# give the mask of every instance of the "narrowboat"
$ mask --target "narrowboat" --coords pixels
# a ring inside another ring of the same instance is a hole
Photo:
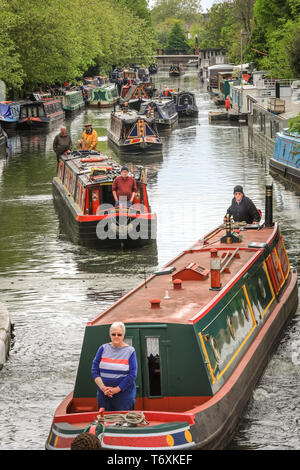
[[[150,243],[156,238],[156,214],[151,211],[147,191],[147,180],[144,170],[137,169],[132,175],[136,181],[138,190],[132,206],[128,208],[121,204],[118,208],[114,208],[114,200],[112,192],[112,185],[115,178],[120,175],[120,165],[111,158],[103,154],[93,151],[76,151],[69,154],[63,155],[59,159],[57,175],[53,180],[53,198],[55,207],[59,215],[62,229],[73,242],[84,245],[107,246],[135,246]]]
[[[143,82],[148,82],[149,80],[149,70],[148,68],[144,68],[140,67],[137,72],[139,80],[141,80]]]
[[[177,77],[184,73],[184,70],[182,64],[178,64],[180,65],[171,65],[169,69],[169,76],[172,76]]]
[[[61,101],[63,109],[67,115],[73,114],[80,111],[81,110],[85,107],[85,102],[83,98],[83,95],[81,90],[69,90],[59,97]]]
[[[265,221],[258,226],[244,225],[237,229],[232,226],[228,216],[226,223],[217,227],[148,278],[86,325],[74,389],[57,407],[46,444],[47,450],[69,449],[74,438],[84,431],[96,434],[103,450],[149,450],[154,451],[202,449],[223,449],[229,443],[245,407],[288,321],[298,306],[297,272],[290,265],[283,238],[278,223],[272,220],[272,185],[267,188]],[[123,321],[126,327],[125,342],[135,348],[138,366],[135,409],[129,413],[125,410],[109,412],[97,407],[96,387],[91,374],[92,362],[100,345],[109,342],[109,327],[115,321]]]
[[[107,84],[109,85],[104,85],[93,90],[92,89],[92,94],[91,99],[89,104],[93,107],[106,108],[111,107],[115,104],[119,102],[119,97],[117,88],[115,84]]]
[[[27,102],[25,101],[14,102],[12,101],[4,101],[0,102],[0,123],[3,129],[11,130],[15,130],[17,128],[17,124],[19,119],[20,111],[20,106],[21,104]]]
[[[162,151],[162,143],[159,137],[154,118],[150,115],[139,114],[134,110],[125,108],[111,113],[110,124],[107,135],[108,137],[108,142],[119,152],[147,152]]]
[[[81,88],[83,99],[86,106],[89,106],[91,103],[92,98],[94,90],[97,90],[101,87],[91,84],[84,84],[86,85],[82,85]]]
[[[151,65],[150,63],[149,70],[149,74],[156,74],[158,71],[158,64],[156,63],[152,63]]]
[[[287,180],[291,181],[297,185],[300,185],[300,134],[289,132],[289,129],[285,129],[281,132],[277,132],[276,137],[273,155],[270,159],[269,164],[270,170],[278,174]]]
[[[129,108],[139,111],[141,103],[152,98],[154,94],[155,90],[151,83],[142,83],[137,85],[123,85],[121,89],[120,100],[120,104],[122,105],[127,101]]]
[[[39,101],[29,101],[25,102],[20,105],[20,112],[18,121],[17,126],[18,129],[47,129],[53,125],[64,119],[65,114],[62,108],[61,101],[57,98],[49,98]]]
[[[117,83],[118,80],[123,80],[124,76],[123,70],[120,68],[116,68],[111,72],[109,74],[109,81],[112,83]]]
[[[148,100],[141,104],[139,114],[145,114],[149,113],[154,116],[155,122],[158,130],[170,129],[177,124],[178,120],[178,115],[175,103],[172,98],[161,98]]]
[[[198,116],[198,108],[196,102],[195,94],[191,92],[183,91],[176,91],[170,93],[174,101],[179,118],[190,118]]]

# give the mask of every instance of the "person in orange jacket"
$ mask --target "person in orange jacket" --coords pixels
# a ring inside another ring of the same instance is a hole
[[[82,134],[82,137],[79,143],[82,150],[97,150],[98,136],[97,132],[92,128],[92,124],[89,123],[85,125],[85,130]]]
[[[227,96],[225,100],[225,108],[227,112],[228,112],[228,111],[230,108],[230,100],[228,96]]]

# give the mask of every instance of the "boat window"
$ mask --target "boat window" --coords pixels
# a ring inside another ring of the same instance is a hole
[[[44,117],[45,115],[44,109],[42,105],[40,107],[39,105],[38,113],[40,117]]]
[[[34,117],[38,117],[38,107],[36,106],[32,106],[31,111],[31,116]]]
[[[159,347],[159,337],[147,337],[146,340],[147,357],[148,365],[149,390],[149,396],[159,396],[162,394],[161,387],[161,363]]]

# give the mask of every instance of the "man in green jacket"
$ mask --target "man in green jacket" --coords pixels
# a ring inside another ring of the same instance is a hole
[[[57,158],[57,164],[59,160],[59,156],[63,154],[64,152],[73,150],[72,149],[72,142],[71,138],[67,133],[66,127],[62,126],[60,130],[60,133],[55,136],[53,143],[53,149],[56,154]]]

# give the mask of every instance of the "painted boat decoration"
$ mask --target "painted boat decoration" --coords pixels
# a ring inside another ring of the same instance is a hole
[[[53,180],[53,197],[55,206],[59,214],[62,227],[72,241],[81,244],[91,244],[99,246],[108,245],[118,246],[123,245],[133,246],[151,243],[156,237],[156,214],[151,211],[147,191],[147,178],[144,169],[136,169],[133,174],[137,184],[138,191],[130,209],[123,207],[115,208],[112,192],[112,184],[115,178],[120,175],[120,165],[111,158],[103,154],[93,151],[77,151],[66,155],[62,155],[59,161],[57,175]]]
[[[141,83],[137,85],[123,85],[121,89],[120,100],[120,105],[124,105],[124,103],[128,103],[129,108],[139,111],[142,103],[152,98],[155,91],[151,83]]]
[[[17,127],[18,122],[20,114],[20,108],[21,104],[28,102],[28,100],[26,100],[21,101],[4,101],[0,102],[0,123],[3,129],[8,129],[15,130]]]
[[[229,219],[194,244],[86,325],[83,343],[74,390],[63,400],[56,410],[46,445],[47,449],[68,449],[76,436],[84,431],[97,435],[103,449],[143,450],[216,449],[224,448],[230,439],[254,388],[287,322],[296,309],[298,302],[297,273],[290,265],[279,225],[272,220],[272,186],[267,188],[265,222],[259,226],[243,226],[238,233],[232,229]],[[99,345],[105,343],[109,337],[109,326],[115,321],[123,321],[126,325],[125,342],[135,347],[138,364],[136,386],[135,425],[131,427],[127,410],[109,413],[97,408],[96,387],[91,375],[91,365]],[[123,423],[116,426],[113,421],[121,416]]]
[[[276,134],[275,145],[273,155],[270,159],[269,164],[271,170],[288,180],[300,186],[300,135],[296,133],[289,133],[288,129],[284,129],[283,131]]]
[[[153,116],[158,130],[170,129],[175,126],[178,122],[178,115],[175,103],[172,98],[165,98],[159,97],[161,98],[148,100],[141,104],[139,113],[144,115],[149,114]]]
[[[111,113],[110,126],[108,130],[108,142],[119,152],[153,152],[162,150],[162,144],[157,131],[154,118],[150,116],[139,114],[134,110],[128,110],[126,107],[121,110],[115,111]]]
[[[93,90],[91,98],[89,103],[93,108],[93,106],[101,108],[106,108],[111,107],[115,104],[119,102],[119,97],[117,88],[115,84],[107,84]]]
[[[22,129],[37,129],[48,128],[52,125],[64,119],[65,114],[62,107],[61,101],[57,98],[48,98],[38,101],[31,101],[25,102],[20,105],[20,112],[18,121],[17,128]]]

